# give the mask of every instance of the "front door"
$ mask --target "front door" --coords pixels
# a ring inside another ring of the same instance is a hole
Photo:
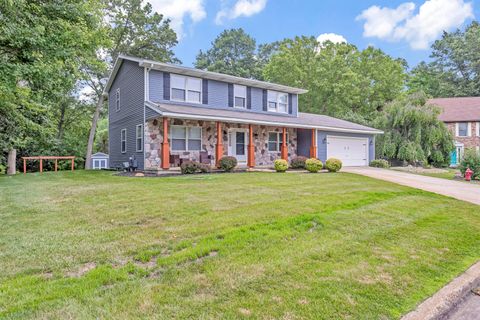
[[[239,163],[246,162],[247,158],[247,131],[240,129],[234,129],[229,134],[229,145],[228,152],[229,156],[234,156]]]

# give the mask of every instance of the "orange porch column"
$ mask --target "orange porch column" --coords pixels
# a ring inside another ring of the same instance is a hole
[[[317,158],[317,154],[316,131],[315,129],[311,129],[311,140],[310,153],[310,157],[313,158]]]
[[[219,162],[223,155],[223,135],[222,131],[221,124],[222,123],[218,122],[216,124],[216,138],[215,155],[215,159],[216,167],[219,167]]]
[[[253,127],[250,123],[249,128],[249,136],[248,155],[248,164],[247,162],[248,167],[252,168],[255,167],[255,157],[254,152],[255,154],[255,148],[253,140]]]
[[[162,169],[167,170],[169,169],[170,165],[170,151],[168,139],[168,118],[164,117],[163,120],[163,131],[162,152],[161,159],[162,165]]]
[[[284,126],[282,134],[282,141],[283,141],[281,149],[281,158],[288,161],[288,149],[287,145],[288,143],[286,140],[286,129]]]

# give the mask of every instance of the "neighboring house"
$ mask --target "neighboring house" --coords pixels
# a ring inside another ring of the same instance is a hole
[[[100,152],[93,154],[91,158],[91,168],[94,169],[100,170],[101,169],[105,169],[109,168],[109,155],[106,154],[101,152]]]
[[[463,156],[465,149],[473,149],[478,152],[480,149],[480,97],[459,97],[457,98],[442,98],[430,99],[429,103],[436,105],[442,109],[442,113],[439,115],[439,119],[445,123],[454,136],[455,142],[455,150],[451,156],[451,165],[454,166],[458,165]]]
[[[239,164],[251,167],[272,165],[274,159],[283,158],[288,160],[298,155],[320,158],[323,162],[330,157],[340,158],[345,166],[366,166],[375,156],[375,135],[383,132],[372,128],[326,116],[298,112],[298,95],[308,92],[306,90],[265,82],[125,56],[119,56],[105,89],[109,102],[109,144],[110,168],[120,168],[132,155],[136,157],[140,170],[154,170],[167,169],[185,159],[195,160],[215,165],[221,157],[229,155],[237,158]]]

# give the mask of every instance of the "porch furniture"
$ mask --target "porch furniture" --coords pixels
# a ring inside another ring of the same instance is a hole
[[[210,164],[211,162],[211,156],[207,154],[209,153],[206,151],[201,151],[200,154],[200,163],[205,164]]]

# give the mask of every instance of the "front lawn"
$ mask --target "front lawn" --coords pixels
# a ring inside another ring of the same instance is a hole
[[[210,319],[233,318],[290,319],[312,318],[395,319],[410,310],[480,258],[480,207],[449,198],[352,174],[252,173],[220,174],[157,178],[134,178],[114,176],[109,172],[85,172],[40,173],[0,178],[0,318],[81,318],[195,318]]]

